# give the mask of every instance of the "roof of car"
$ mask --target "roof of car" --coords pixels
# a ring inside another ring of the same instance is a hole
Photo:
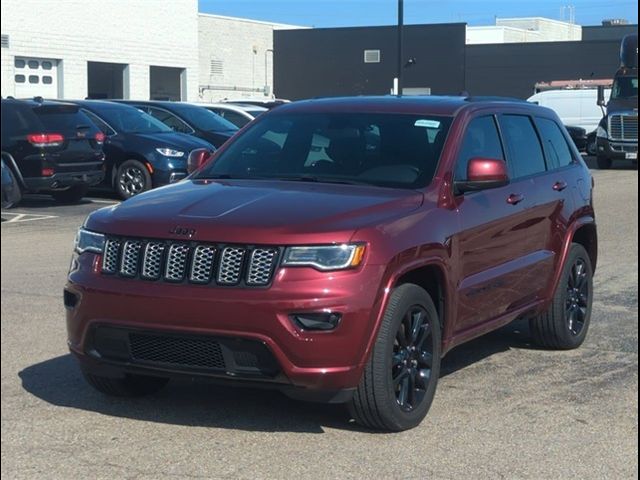
[[[290,103],[278,107],[277,112],[282,113],[289,112],[289,113],[314,111],[321,112],[333,111],[342,112],[352,112],[357,111],[371,113],[426,113],[451,116],[457,114],[460,110],[474,106],[493,106],[497,109],[505,105],[529,106],[533,108],[539,108],[522,100],[504,97],[429,96],[367,96],[345,97],[319,98]]]
[[[269,110],[263,107],[252,105],[243,105],[227,103],[190,103],[193,105],[205,108],[214,108],[223,109],[240,112],[255,111],[265,112]]]
[[[121,107],[128,108],[136,108],[126,104],[111,101],[107,100],[97,100],[89,99],[87,100],[69,100],[68,102],[90,109],[95,106],[97,109],[104,108],[117,108]]]
[[[17,104],[32,106],[33,107],[45,105],[73,105],[73,102],[44,99],[37,97],[26,99],[17,99],[12,97],[2,98],[2,102],[16,103]]]

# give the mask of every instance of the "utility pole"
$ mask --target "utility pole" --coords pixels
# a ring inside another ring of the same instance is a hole
[[[404,0],[398,0],[398,14],[397,47],[398,48],[397,55],[397,76],[396,85],[395,91],[396,95],[402,95],[403,89],[403,83],[402,79],[403,69],[403,38],[404,16]]]

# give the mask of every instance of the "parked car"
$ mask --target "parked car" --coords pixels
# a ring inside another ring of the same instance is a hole
[[[585,152],[592,154],[595,152],[595,145],[593,142],[591,145],[588,152],[587,152],[588,146],[590,140],[586,130],[582,127],[570,126],[565,126],[566,129],[575,145],[580,152]],[[595,142],[595,131],[593,137],[590,141]]]
[[[218,115],[232,123],[238,128],[242,128],[249,123],[262,114],[268,111],[268,108],[250,105],[239,105],[228,103],[212,103],[210,104],[202,103],[197,105],[206,109]]]
[[[97,100],[74,101],[81,109],[105,135],[104,150],[106,157],[106,174],[103,186],[114,189],[121,198],[125,199],[150,189],[179,181],[187,176],[187,159],[191,151],[204,148],[213,151],[214,147],[206,141],[184,134],[175,132],[163,123],[151,116],[132,106]]]
[[[445,97],[359,97],[306,101],[283,106],[260,117],[200,166],[188,180],[91,214],[77,236],[73,264],[64,293],[69,345],[90,384],[101,392],[118,395],[138,395],[158,391],[171,377],[203,377],[241,384],[272,386],[296,398],[347,403],[357,423],[380,430],[406,430],[419,424],[430,408],[438,381],[441,357],[454,347],[519,318],[529,319],[533,338],[541,347],[571,349],[582,345],[590,324],[597,239],[590,173],[554,111],[523,102],[492,101]],[[314,156],[319,138],[328,140],[325,159]]]
[[[159,120],[176,132],[188,134],[202,139],[219,148],[238,131],[238,127],[216,114],[206,109],[196,105],[180,102],[148,101],[137,101],[123,100],[118,102],[129,104],[138,108]]]
[[[578,140],[577,148],[592,155],[596,155],[596,130],[604,112],[597,104],[597,89],[591,88],[570,90],[572,89],[549,90],[538,93],[529,98],[528,101],[554,110],[567,128],[585,129],[584,145],[582,139],[579,130],[569,130],[573,138]]]
[[[10,168],[4,162],[5,155],[3,152],[1,162],[2,182],[1,189],[2,209],[7,209],[11,208],[19,203],[22,197],[21,191],[16,177]]]
[[[290,103],[290,101],[285,99],[249,99],[226,99],[221,102],[226,103],[244,106],[256,106],[265,108],[270,110],[276,107]]]
[[[104,155],[102,149],[104,135],[76,105],[39,99],[27,100],[3,99],[1,106],[1,139],[2,158],[20,188],[20,196],[24,192],[39,192],[51,194],[56,201],[73,203],[79,201],[86,193],[90,186],[100,183],[104,176]]]

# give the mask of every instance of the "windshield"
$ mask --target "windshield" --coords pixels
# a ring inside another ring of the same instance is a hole
[[[210,165],[199,174],[197,178],[277,179],[333,183],[349,183],[398,188],[418,188],[429,185],[434,175],[452,118],[446,117],[388,114],[332,113],[273,114],[254,124]]]
[[[614,82],[611,94],[611,100],[619,99],[630,98],[638,97],[638,77],[617,77]]]
[[[196,128],[200,130],[217,132],[224,131],[233,131],[238,130],[237,126],[218,115],[203,107],[181,105],[175,105],[174,108],[177,114]]]
[[[118,132],[140,134],[167,133],[172,132],[173,130],[155,118],[133,107],[122,105],[101,108],[97,113],[113,128]]]

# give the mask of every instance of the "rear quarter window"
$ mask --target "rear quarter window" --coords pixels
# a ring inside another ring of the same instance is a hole
[[[504,137],[508,153],[508,159],[512,172],[512,178],[517,179],[545,172],[546,168],[545,158],[543,152],[537,133],[530,117],[525,115],[502,115],[499,120],[501,129]]]
[[[75,134],[79,128],[87,131],[97,133],[98,129],[90,119],[81,111],[76,106],[68,105],[48,105],[35,108],[34,111],[44,127],[45,131],[68,134],[70,133]]]
[[[556,122],[550,119],[537,117],[536,122],[543,143],[545,154],[551,168],[561,168],[570,165],[575,162],[572,151],[567,142],[566,138],[561,129]]]

